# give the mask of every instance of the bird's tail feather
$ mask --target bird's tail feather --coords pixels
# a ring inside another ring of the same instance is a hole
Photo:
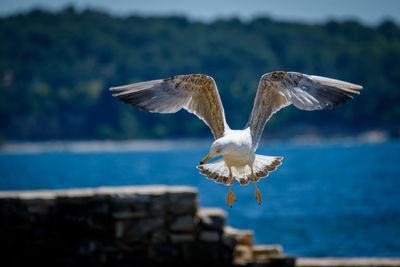
[[[208,178],[213,180],[218,183],[222,183],[226,185],[231,185],[234,181],[234,179],[230,179],[229,174],[229,169],[227,165],[224,160],[222,158],[215,161],[205,164],[197,166],[197,167],[200,171],[200,173],[204,175]]]
[[[269,156],[259,155],[257,153],[255,159],[253,163],[253,170],[255,177],[255,182],[256,182],[260,179],[268,176],[270,171],[271,172],[277,169],[282,163],[282,161],[283,157],[279,156],[278,157],[274,156]]]
[[[284,157],[267,156],[255,154],[255,158],[252,168],[253,170],[253,175],[249,165],[241,166],[239,167],[231,166],[231,170],[232,174],[231,179],[229,173],[229,168],[225,162],[223,158],[207,164],[201,165],[197,167],[200,171],[200,173],[204,175],[208,178],[213,180],[218,183],[222,183],[226,185],[230,185],[233,184],[235,178],[242,185],[247,185],[249,181],[256,182],[260,179],[264,177],[268,176],[269,172],[275,171],[280,164],[281,166],[281,161]]]

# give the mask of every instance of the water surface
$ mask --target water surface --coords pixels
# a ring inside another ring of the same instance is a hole
[[[281,243],[287,253],[298,256],[400,256],[400,142],[388,142],[380,144],[345,143],[327,143],[300,145],[285,143],[268,143],[260,146],[258,154],[284,156],[284,163],[267,178],[261,180],[258,184],[263,200],[262,206],[254,199],[254,186],[250,184],[244,187],[237,183],[232,187],[237,199],[232,209],[226,206],[227,187],[213,182],[200,175],[195,167],[208,151],[208,142],[200,142],[193,145],[185,143],[151,147],[150,152],[143,149],[113,149],[56,151],[48,150],[29,150],[29,152],[0,152],[0,190],[47,189],[125,185],[165,184],[170,185],[190,185],[198,188],[201,206],[218,206],[228,211],[228,223],[235,227],[255,230],[256,243]]]

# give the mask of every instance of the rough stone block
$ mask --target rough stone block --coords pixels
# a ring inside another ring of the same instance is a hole
[[[109,216],[110,212],[110,206],[108,202],[104,199],[103,199],[95,197],[92,200],[88,201],[88,205],[87,206],[90,210],[91,213],[96,214],[100,214],[104,215]]]
[[[195,238],[194,234],[186,233],[178,233],[174,234],[170,234],[170,239],[173,244],[183,243],[192,242],[196,239]]]
[[[149,207],[149,211],[151,211],[153,213],[158,213],[156,214],[164,213],[168,210],[169,202],[168,194],[164,194],[160,195],[154,195],[151,197],[151,201]]]
[[[116,211],[112,213],[113,218],[117,220],[123,220],[134,219],[143,218],[147,216],[149,214],[145,211],[135,211],[127,210],[123,210],[121,211]]]
[[[111,195],[111,201],[113,208],[125,209],[129,208],[130,209],[142,209],[146,208],[149,204],[151,199],[150,195],[140,194],[119,194],[115,195]]]
[[[100,187],[96,189],[96,194],[98,194],[107,195],[111,197],[118,196],[122,197],[125,196],[133,195],[144,196],[144,198],[149,198],[150,196],[166,194],[168,189],[168,187],[164,185],[151,185],[149,186],[134,186],[112,187]]]
[[[216,230],[222,230],[225,224],[226,217],[227,215],[225,211],[221,209],[217,208],[200,208],[197,213],[197,215],[200,219],[201,225],[202,223],[203,228],[207,229]]]
[[[183,187],[171,187],[168,192],[168,201],[169,199],[168,211],[173,214],[188,214],[186,213],[194,214],[198,207],[197,191],[195,188],[182,186]]]
[[[222,244],[227,247],[227,248],[232,249],[238,244],[238,240],[237,236],[223,233],[222,238]]]
[[[108,197],[111,201],[112,210],[117,213],[120,212],[126,213],[129,212],[138,212],[142,213],[144,212],[148,215],[152,215],[151,211],[152,199],[155,197],[165,196],[166,199],[167,191],[167,187],[162,185],[157,186],[139,186],[117,187],[101,187],[95,192],[99,195],[103,195]],[[133,216],[143,217],[138,213]]]
[[[283,250],[282,246],[280,245],[254,245],[253,248],[253,253],[255,258],[258,259],[263,260],[261,259],[267,258],[271,256],[276,256],[282,254]]]
[[[55,206],[56,202],[56,194],[54,191],[46,190],[39,190],[37,191],[9,191],[1,192],[0,190],[1,209],[9,208],[8,212],[9,211],[15,211],[14,215],[21,214],[21,208],[25,209],[29,213],[37,215],[46,215],[51,207]],[[5,215],[9,215],[7,212]]]
[[[117,221],[115,224],[115,237],[118,239],[122,238],[124,235],[124,231],[125,233],[126,225],[125,227],[126,222],[121,221]]]
[[[247,245],[237,245],[234,250],[234,261],[233,259],[234,264],[238,264],[243,265],[253,262],[253,254],[252,247]]]
[[[48,206],[44,203],[34,203],[36,204],[29,203],[29,205],[27,205],[27,209],[29,213],[36,215],[40,215],[39,214],[43,216],[47,215],[49,211],[49,206]]]
[[[296,260],[294,257],[286,255],[275,255],[269,257],[267,262],[268,266],[277,267],[295,267],[296,265]]]
[[[170,223],[170,227],[169,227],[171,231],[191,232],[194,231],[197,224],[197,218],[192,215],[186,215],[182,216],[178,216],[173,218]]]
[[[166,245],[153,245],[149,250],[148,257],[154,262],[158,263],[162,263],[163,267],[165,263],[172,262],[176,262],[179,258],[179,250],[176,246]]]
[[[154,231],[152,234],[151,241],[153,244],[163,244],[168,243],[168,233],[167,231],[159,230],[158,231]]]
[[[120,229],[116,230],[116,235],[118,234],[120,237],[122,232],[122,238],[127,242],[132,242],[141,240],[144,237],[151,232],[156,230],[160,228],[164,225],[164,218],[162,217],[149,217],[151,218],[146,218],[140,219],[131,224],[127,223],[120,224],[116,224],[119,225],[116,227],[121,227],[122,224],[123,229],[122,230]]]
[[[205,264],[216,265],[222,261],[222,256],[220,244],[216,243],[198,242],[194,242],[182,244],[183,259],[188,262],[189,262],[189,266],[193,265],[194,266],[206,266],[199,263]]]
[[[86,198],[90,198],[94,197],[96,189],[92,188],[74,188],[76,189],[59,190],[55,191],[57,192],[57,197],[60,198],[73,200],[75,199]]]
[[[199,235],[199,240],[206,242],[216,242],[220,241],[220,236],[221,238],[220,232],[216,231],[201,231]]]
[[[234,228],[229,226],[225,226],[223,232],[223,243],[229,247],[235,246],[235,244],[251,246],[253,245],[253,231],[249,230],[242,230]]]

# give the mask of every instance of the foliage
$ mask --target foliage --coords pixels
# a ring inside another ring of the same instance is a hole
[[[210,75],[216,80],[227,115],[227,119],[232,128],[242,128],[246,123],[259,78],[264,73],[276,70],[296,71],[341,79],[363,85],[366,89],[351,104],[338,107],[330,111],[312,112],[301,111],[291,107],[280,111],[278,116],[274,116],[268,125],[270,132],[277,132],[293,125],[313,125],[327,132],[353,131],[380,128],[397,131],[400,125],[400,28],[389,20],[376,27],[367,27],[355,21],[338,22],[332,21],[317,25],[279,22],[266,18],[257,18],[245,23],[237,19],[219,20],[209,23],[193,22],[183,17],[114,17],[102,12],[88,10],[77,13],[72,7],[56,13],[38,10],[23,14],[0,18],[0,137],[7,139],[44,139],[172,137],[183,136],[211,136],[209,129],[192,115],[182,112],[173,115],[156,115],[130,108],[113,99],[107,87],[145,80],[163,78],[178,74],[201,73]]]

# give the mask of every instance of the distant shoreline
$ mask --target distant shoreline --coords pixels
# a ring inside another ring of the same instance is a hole
[[[143,139],[121,140],[59,140],[37,141],[7,141],[0,146],[0,153],[39,153],[62,152],[85,153],[116,152],[130,152],[163,151],[194,149],[202,148],[207,149],[213,140],[210,138],[179,138],[175,139],[171,138],[169,139]],[[383,143],[392,140],[389,135],[385,131],[372,130],[353,136],[339,136],[329,137],[313,134],[304,134],[282,139],[265,137],[261,143],[288,143],[296,145],[312,145],[324,143],[339,144],[343,143],[347,144],[351,143],[360,144],[366,143],[371,144]]]

